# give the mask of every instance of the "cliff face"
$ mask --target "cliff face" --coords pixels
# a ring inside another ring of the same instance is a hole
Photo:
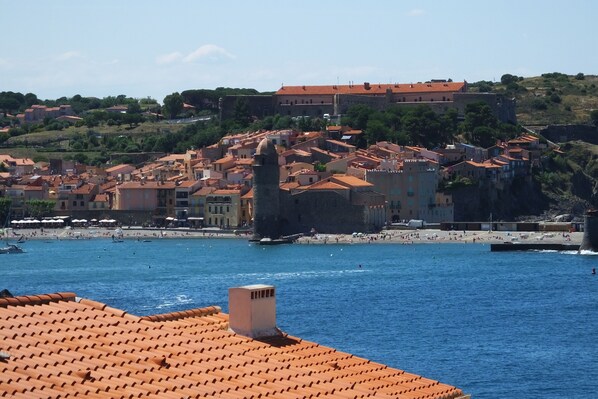
[[[500,185],[482,184],[451,189],[447,193],[452,194],[455,207],[455,221],[488,221],[491,213],[494,220],[512,221],[517,220],[542,220],[573,219],[581,222],[586,211],[591,208],[598,209],[598,146],[586,141],[569,141],[561,144],[558,152],[547,151],[542,157],[542,166],[534,170],[531,177],[516,180],[511,184]],[[569,215],[565,217],[556,218],[561,215]]]
[[[539,184],[532,180],[526,181],[522,179],[513,182],[513,184],[498,188],[486,185],[462,187],[448,192],[453,195],[455,221],[489,221],[492,214],[492,220],[511,220],[526,219],[538,217],[550,209],[550,199],[544,195]]]
[[[554,187],[544,187],[535,179],[515,181],[512,185],[499,188],[484,185],[464,187],[448,191],[453,196],[455,221],[489,221],[491,213],[493,220],[513,221],[518,220],[524,221],[535,220],[556,220],[559,215],[570,215],[571,219],[582,221],[584,213],[590,208],[598,208],[598,181],[579,170],[568,176],[568,190],[563,191],[554,189]]]

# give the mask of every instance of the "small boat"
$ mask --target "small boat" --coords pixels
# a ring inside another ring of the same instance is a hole
[[[275,239],[267,238],[263,238],[258,241],[259,246],[260,245],[272,245],[289,244],[294,243],[292,239],[285,238]]]
[[[22,253],[24,252],[23,249],[18,246],[14,244],[8,244],[6,247],[0,248],[0,254],[7,254]]]

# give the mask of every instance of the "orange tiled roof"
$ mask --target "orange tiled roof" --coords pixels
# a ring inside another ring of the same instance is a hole
[[[77,188],[71,191],[72,194],[89,194],[94,189],[96,185],[95,184],[87,183],[88,184],[84,184]]]
[[[132,165],[126,164],[120,164],[106,169],[105,171],[108,173],[110,173],[118,171],[122,169],[128,169],[132,167]]]
[[[467,83],[463,82],[443,82],[435,83],[381,84],[372,84],[338,85],[306,86],[283,86],[275,93],[278,95],[323,95],[346,94],[375,95],[384,95],[388,89],[393,93],[416,93],[439,92],[455,92],[462,91]]]
[[[340,184],[326,180],[321,180],[307,187],[306,186],[306,190],[349,190],[349,188]]]
[[[252,187],[246,194],[241,197],[243,199],[253,199],[254,194],[253,189]]]
[[[181,188],[189,188],[194,186],[198,182],[195,180],[184,180],[186,181],[181,181],[178,187]]]
[[[373,187],[373,184],[354,176],[348,175],[335,175],[330,179],[332,180],[349,187]]]
[[[77,298],[73,292],[46,295],[0,298],[0,342],[3,359],[0,363],[0,396],[15,398],[83,397],[102,398],[173,398],[192,397],[251,398],[365,397],[374,398],[458,398],[463,392],[457,388],[294,337],[284,336],[260,340],[250,339],[228,331],[228,317],[216,306],[145,317],[138,317],[95,301]]]
[[[96,194],[92,200],[92,202],[109,202],[109,199],[107,194]]]

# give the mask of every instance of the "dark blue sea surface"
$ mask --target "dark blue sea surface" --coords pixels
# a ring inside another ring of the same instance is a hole
[[[598,264],[598,257],[556,252],[491,253],[488,244],[440,244],[404,245],[396,244],[255,246],[238,239],[159,239],[149,242],[127,241],[120,243],[97,239],[64,241],[29,241],[23,244],[26,254],[0,255],[1,285],[16,295],[22,295],[68,291],[138,315],[162,313],[217,304],[227,311],[228,287],[259,283],[276,285],[277,289],[277,321],[281,329],[296,336],[459,387],[476,398],[518,397],[523,398],[596,398],[598,393],[598,276],[590,273]]]

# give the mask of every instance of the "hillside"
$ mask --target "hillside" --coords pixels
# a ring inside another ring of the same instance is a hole
[[[542,126],[554,124],[582,124],[590,122],[590,112],[598,107],[598,76],[581,74],[573,75],[567,75],[556,72],[543,74],[542,76],[525,78],[507,74],[502,77],[500,82],[478,82],[471,84],[471,91],[487,91],[500,93],[517,100],[517,112],[518,123],[524,126]]]

